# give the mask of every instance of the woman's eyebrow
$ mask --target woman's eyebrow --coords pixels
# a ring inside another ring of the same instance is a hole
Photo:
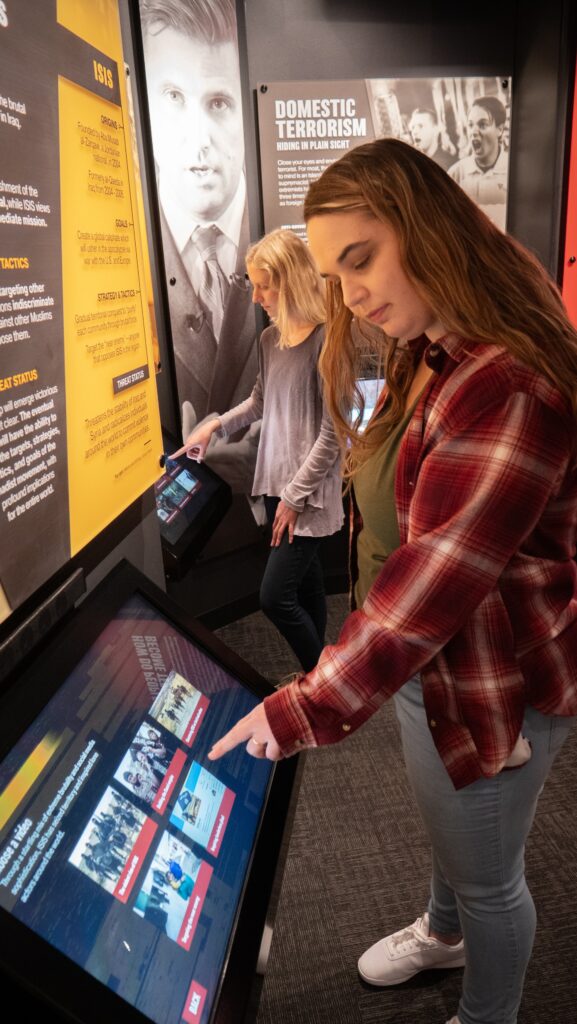
[[[350,254],[353,251],[357,248],[365,245],[368,240],[362,240],[345,246],[336,260],[337,265],[341,265]],[[324,279],[334,276],[333,274],[320,272],[320,276]]]
[[[367,240],[361,240],[355,243],[351,243],[344,248],[338,257],[336,262],[341,265],[343,262],[350,253],[350,252],[359,247],[365,245]]]

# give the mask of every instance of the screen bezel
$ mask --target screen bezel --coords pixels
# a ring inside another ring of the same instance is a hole
[[[74,666],[125,602],[137,592],[208,655],[259,698],[274,691],[261,676],[126,561],[119,564],[70,617],[55,637],[43,644],[20,677],[13,677],[10,689],[5,684],[0,702],[0,758],[4,757],[58,689]],[[238,1024],[249,998],[297,768],[297,758],[279,762],[273,771],[231,933],[209,1023],[214,1024]],[[0,907],[0,922],[5,940],[0,955],[0,971],[15,987],[52,1006],[55,1020],[71,1020],[86,1024],[100,1024],[107,1015],[120,1024],[150,1024],[150,1019]],[[58,666],[52,678],[50,668]]]

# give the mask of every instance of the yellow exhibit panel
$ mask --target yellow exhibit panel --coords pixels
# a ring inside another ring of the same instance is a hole
[[[151,326],[151,282],[142,217],[143,202],[139,175],[135,174],[134,127],[127,98],[118,0],[20,0],[10,6],[10,16],[1,31],[0,139],[3,159],[0,188],[0,520],[4,543],[0,547],[0,622],[7,617],[159,479],[162,444],[155,376],[157,359]]]
[[[58,86],[61,182],[63,315],[65,362],[71,554],[75,554],[159,476],[159,455],[162,449],[156,392],[154,358],[146,276],[139,227],[137,188],[132,159],[130,125],[125,101],[121,106],[61,75]],[[98,86],[124,97],[123,64],[86,54],[88,83],[92,75]]]

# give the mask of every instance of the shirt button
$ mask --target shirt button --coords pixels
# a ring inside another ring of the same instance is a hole
[[[348,723],[344,723],[342,726],[342,730],[346,732],[349,732],[351,729],[351,725]]]
[[[430,724],[431,728],[435,728],[437,725],[437,723],[435,719],[431,719],[430,722]]]

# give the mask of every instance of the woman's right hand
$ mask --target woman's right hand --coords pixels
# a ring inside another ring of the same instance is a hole
[[[213,433],[221,426],[220,420],[215,418],[199,425],[193,430],[186,440],[181,448],[169,455],[169,459],[175,459],[185,453],[187,457],[198,462],[203,461],[205,454]]]

